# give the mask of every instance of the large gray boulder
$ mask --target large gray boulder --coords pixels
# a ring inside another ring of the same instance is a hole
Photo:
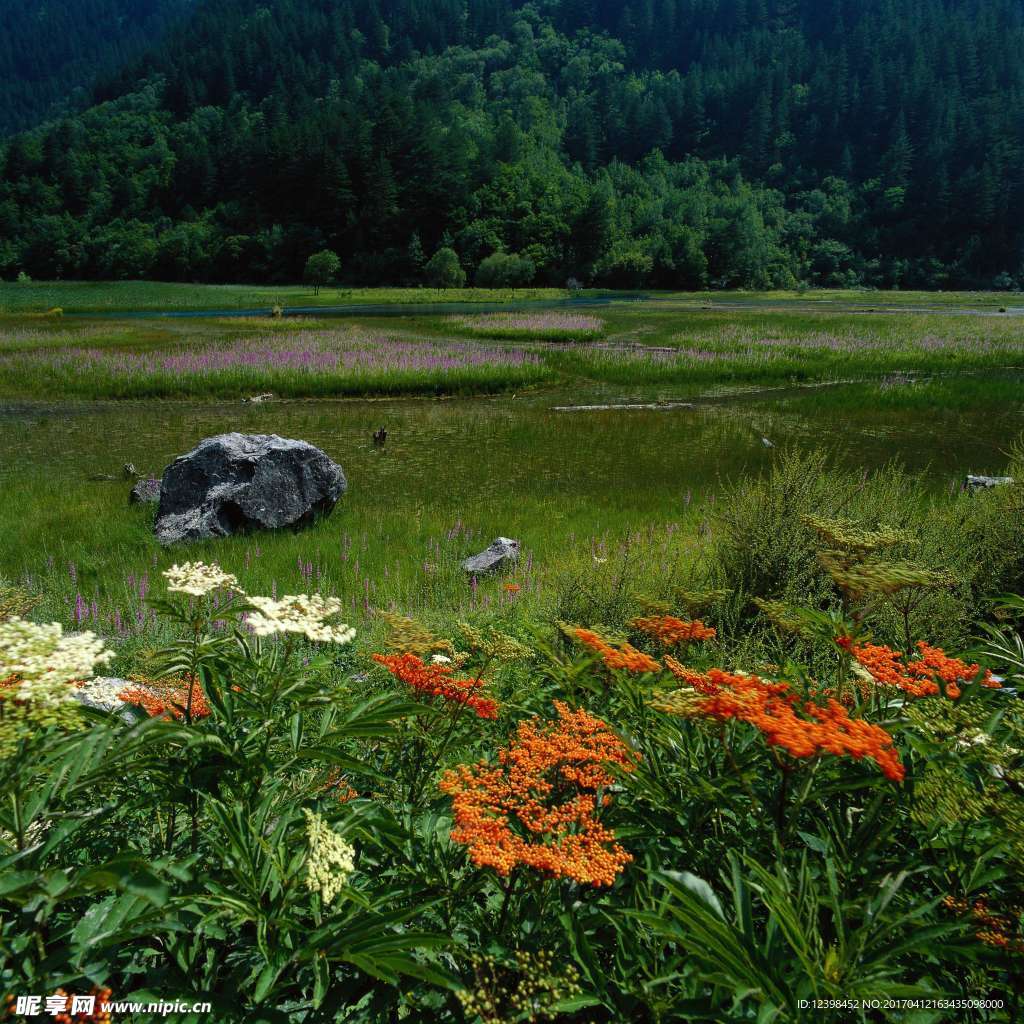
[[[465,560],[462,564],[462,568],[468,573],[476,575],[494,572],[506,566],[513,565],[518,561],[520,550],[520,545],[518,541],[502,537],[498,537],[486,551]]]
[[[191,452],[175,460],[164,472],[155,526],[156,537],[163,543],[214,538],[260,529],[299,528],[329,514],[348,486],[343,471],[323,451],[305,442],[272,435],[247,435],[231,433],[205,439]]]

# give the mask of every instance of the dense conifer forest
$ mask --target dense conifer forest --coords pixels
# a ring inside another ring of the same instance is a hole
[[[72,112],[0,141],[0,277],[297,281],[310,254],[328,248],[341,257],[343,280],[369,284],[416,283],[437,251],[452,248],[471,284],[481,263],[496,251],[522,256],[536,283],[659,288],[837,286],[1014,288],[1024,277],[1024,5],[1021,0],[277,0],[199,0],[181,23],[168,22],[170,3],[51,2],[51,31],[23,28],[0,39],[0,68],[30,57],[34,72],[5,71],[0,86],[8,131],[62,103]],[[70,87],[85,69],[92,75],[88,103],[55,94],[57,80]],[[19,5],[2,3],[5,28]]]
[[[0,135],[5,135],[87,105],[93,84],[102,77],[118,73],[126,62],[148,49],[176,19],[188,14],[196,0],[68,0],[62,3],[45,0],[0,0]]]

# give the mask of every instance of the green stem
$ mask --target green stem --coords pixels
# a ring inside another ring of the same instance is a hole
[[[776,759],[776,762],[782,773],[782,777],[778,792],[776,812],[776,825],[781,845],[785,847],[785,832],[786,820],[785,813],[791,769],[789,765]]]
[[[721,734],[721,743],[728,762],[738,780],[751,801],[752,811],[766,813],[765,805],[752,788],[737,763],[726,738],[726,727],[723,722]]]
[[[512,893],[518,880],[518,874],[513,873],[510,877],[504,891],[504,897],[500,911],[496,929],[496,936],[500,937],[503,933],[511,900]]]
[[[439,746],[435,756],[425,771],[417,774],[417,783],[421,777],[425,784],[436,770],[440,763],[455,732],[457,726],[465,709],[465,705],[458,705],[452,715],[451,722],[447,731]],[[418,785],[410,794],[410,803],[415,807],[421,794]]]

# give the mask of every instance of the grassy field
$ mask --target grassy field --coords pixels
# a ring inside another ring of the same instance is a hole
[[[17,467],[20,503],[5,503],[0,518],[0,574],[25,580],[46,597],[48,612],[67,622],[80,613],[129,631],[143,604],[137,583],[174,557],[152,545],[149,510],[125,508],[123,482],[91,483],[88,474],[117,472],[126,460],[153,474],[202,436],[232,429],[281,432],[319,442],[355,475],[343,518],[321,533],[226,542],[201,552],[254,573],[264,588],[297,589],[314,581],[354,605],[450,609],[503,599],[499,590],[468,592],[457,561],[502,532],[520,535],[539,559],[534,576],[524,581],[522,603],[541,589],[541,576],[652,528],[674,538],[694,536],[720,483],[764,464],[763,433],[779,444],[854,423],[862,442],[879,433],[866,462],[877,467],[886,457],[886,436],[868,421],[874,409],[893,437],[927,436],[936,425],[957,432],[956,416],[991,408],[984,444],[969,456],[968,469],[999,471],[1006,459],[991,455],[992,442],[1008,446],[1019,429],[1024,359],[1024,320],[954,312],[852,313],[839,302],[809,309],[792,304],[798,296],[760,296],[782,306],[717,310],[692,306],[689,299],[613,305],[585,313],[555,311],[387,317],[201,318],[183,320],[0,316],[0,395],[14,411],[9,427],[29,444]],[[301,398],[482,395],[499,392],[559,395],[547,403],[683,400],[834,380],[857,382],[847,386],[797,392],[731,417],[725,411],[687,422],[685,443],[676,420],[565,419],[515,405],[375,405],[295,404]],[[80,286],[125,307],[149,298],[184,303],[188,294],[177,286]],[[384,421],[396,438],[380,460],[367,447],[369,435]],[[292,402],[244,407],[236,399],[264,392]],[[20,401],[70,401],[66,415],[52,404],[18,413]],[[393,301],[394,293],[372,292],[362,298]],[[949,459],[936,439],[936,459]]]
[[[138,281],[121,282],[62,282],[0,283],[0,313],[44,313],[57,307],[67,313],[85,312],[222,310],[241,309],[265,309],[269,312],[274,306],[291,307],[379,304],[470,302],[482,303],[537,300],[556,300],[569,297],[564,289],[542,288],[502,289],[359,288],[325,287],[317,292],[310,286],[203,285]]]

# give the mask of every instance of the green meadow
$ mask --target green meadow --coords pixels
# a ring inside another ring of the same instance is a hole
[[[554,601],[564,575],[603,564],[601,551],[624,551],[651,590],[667,568],[693,556],[723,493],[770,467],[781,452],[824,453],[839,470],[871,473],[898,464],[933,502],[958,501],[964,472],[1004,472],[1012,442],[1023,429],[1024,320],[982,312],[993,296],[944,296],[927,311],[856,312],[848,304],[857,294],[720,296],[718,300],[753,304],[710,309],[700,296],[620,297],[601,306],[513,306],[506,312],[463,312],[467,298],[493,303],[502,293],[448,292],[450,312],[401,307],[424,299],[423,289],[320,293],[325,304],[340,298],[387,308],[387,315],[130,318],[129,311],[306,301],[300,290],[139,285],[2,285],[0,306],[16,295],[64,305],[64,316],[0,316],[0,415],[11,444],[1,477],[20,497],[0,505],[0,574],[37,592],[47,613],[66,622],[83,615],[135,635],[149,580],[182,554],[158,548],[151,535],[152,508],[127,507],[123,463],[152,476],[203,437],[230,430],[279,433],[316,442],[345,467],[353,485],[332,520],[307,533],[233,539],[188,551],[252,575],[265,590],[319,589],[343,595],[353,614],[366,618],[379,606],[435,612],[503,604],[497,587],[468,588],[458,562],[500,534],[521,537],[532,554],[518,606]],[[121,316],[73,316],[89,305],[120,310]],[[391,433],[383,451],[369,441],[381,424]],[[266,393],[272,401],[244,405],[241,399]]]

